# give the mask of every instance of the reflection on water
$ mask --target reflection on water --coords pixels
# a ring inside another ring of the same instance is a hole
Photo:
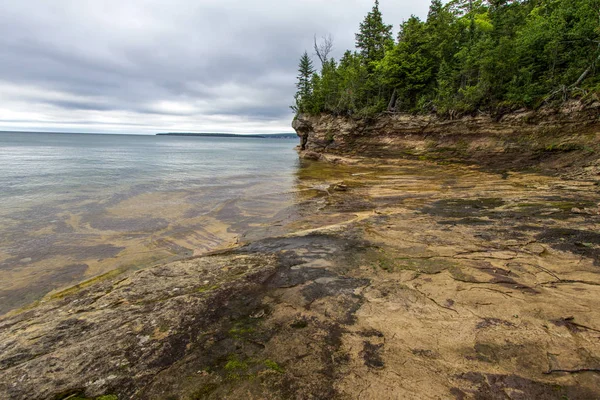
[[[295,202],[293,193],[297,156],[294,150],[295,141],[281,140],[99,135],[0,133],[0,164],[3,172],[0,178],[0,314],[38,299],[49,291],[119,268],[132,268],[200,253],[235,243],[239,236],[264,224],[275,224],[284,209]]]

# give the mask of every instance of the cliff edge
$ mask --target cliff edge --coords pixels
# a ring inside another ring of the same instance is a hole
[[[445,119],[435,115],[383,114],[374,118],[358,118],[328,115],[298,115],[292,125],[300,138],[300,150],[303,155],[315,159],[315,154],[325,154],[390,158],[408,158],[437,161],[453,161],[478,165],[492,169],[507,170],[533,169],[545,172],[563,172],[566,167],[575,173],[586,176],[597,176],[600,172],[599,154],[600,130],[600,102],[585,104],[570,101],[559,108],[543,108],[537,111],[523,110],[499,116],[485,114],[466,116],[456,119]]]

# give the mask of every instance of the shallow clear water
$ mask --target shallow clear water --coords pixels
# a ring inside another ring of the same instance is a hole
[[[212,189],[221,187],[228,193],[232,192],[226,189],[232,184],[243,182],[247,184],[262,181],[286,182],[292,176],[297,160],[293,141],[280,139],[182,137],[168,136],[98,135],[0,133],[0,198],[4,212],[58,199],[68,199],[84,194],[104,197],[114,195],[124,188],[143,187],[145,191],[166,191],[184,189]],[[216,197],[224,194],[215,192]]]
[[[35,299],[45,292],[118,267],[186,255],[220,246],[253,224],[267,221],[278,208],[285,205],[294,189],[298,157],[294,150],[296,141],[284,139],[231,138],[23,133],[0,133],[0,313]]]

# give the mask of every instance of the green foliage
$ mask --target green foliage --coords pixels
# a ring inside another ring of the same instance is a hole
[[[361,56],[366,64],[378,61],[383,58],[387,47],[393,42],[392,35],[392,26],[384,24],[381,13],[379,9],[379,1],[376,0],[372,9],[367,15],[364,20],[360,25],[359,33],[356,34],[356,46],[360,51]]]
[[[238,359],[234,357],[233,357],[225,364],[224,369],[227,371],[233,372],[238,371],[244,371],[248,369],[248,365],[245,361],[241,361]]]
[[[252,320],[242,320],[237,322],[229,331],[229,335],[235,338],[239,339],[243,339],[255,332],[255,328]]]
[[[296,87],[298,89],[295,96],[295,103],[292,107],[292,109],[299,113],[311,112],[313,107],[312,102],[314,84],[313,80],[315,79],[314,72],[315,72],[312,61],[307,52],[305,51],[303,55],[301,56],[299,64],[298,74]]]
[[[430,39],[425,29],[425,24],[416,17],[412,16],[401,25],[398,37],[398,44],[393,47],[378,64],[377,67],[384,85],[396,91],[396,101],[388,105],[392,109],[397,108],[411,110],[415,108],[421,95],[431,84],[433,77],[433,59],[430,48],[426,45]]]
[[[228,357],[228,361],[224,366],[224,370],[226,373],[227,379],[235,381],[243,378],[247,377],[247,372],[249,368],[248,362],[244,360],[240,360],[237,355],[233,354]]]
[[[414,16],[401,23],[396,42],[391,37],[391,26],[384,24],[377,0],[364,19],[356,36],[357,52],[347,51],[339,61],[328,60],[316,74],[306,52],[301,60],[295,111],[312,114],[325,113],[337,115],[369,116],[385,111],[436,113],[451,116],[480,111],[494,112],[525,107],[533,108],[545,103],[575,98],[597,98],[600,90],[600,0],[451,0],[445,4],[440,0],[433,0],[425,22]]]
[[[264,361],[264,365],[269,369],[275,371],[279,373],[284,373],[284,369],[277,363],[271,360],[268,359]]]

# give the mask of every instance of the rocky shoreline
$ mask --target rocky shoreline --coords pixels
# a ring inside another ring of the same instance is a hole
[[[296,211],[269,235],[228,250],[103,279],[56,294],[30,309],[0,319],[0,397],[14,399],[427,399],[591,399],[600,397],[600,224],[600,195],[593,162],[596,141],[585,160],[575,159],[586,148],[552,152],[534,163],[529,150],[546,143],[528,138],[522,162],[506,168],[500,162],[519,131],[484,134],[481,142],[467,141],[467,151],[433,151],[443,145],[457,146],[459,127],[400,134],[391,128],[400,117],[394,115],[364,127],[355,137],[356,122],[326,116],[296,122],[306,150],[332,162],[305,161],[297,176],[305,190],[298,193]],[[480,163],[468,154],[477,147],[481,153],[501,143],[494,162]],[[576,135],[557,133],[552,138],[588,138],[599,133],[589,120]],[[562,174],[542,174],[552,166]]]
[[[385,114],[375,118],[357,118],[327,115],[299,115],[292,124],[301,140],[300,150],[303,156],[312,159],[318,159],[322,155],[328,155],[335,160],[337,156],[367,157],[388,159],[394,158],[463,163],[495,171],[518,171],[529,170],[545,173],[567,172],[592,179],[597,178],[600,173],[598,158],[600,150],[600,101],[589,104],[571,101],[559,108],[547,107],[536,110],[523,110],[501,115],[482,114],[465,116],[454,119],[446,119],[435,115]]]

